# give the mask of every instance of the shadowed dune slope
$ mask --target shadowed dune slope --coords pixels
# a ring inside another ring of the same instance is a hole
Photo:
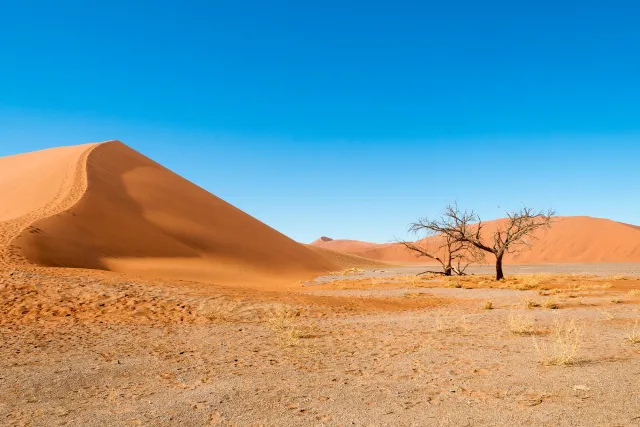
[[[640,227],[604,219],[581,216],[558,218],[549,230],[539,230],[531,241],[532,245],[530,249],[525,249],[518,253],[506,256],[506,262],[525,264],[546,263],[589,263],[612,262],[640,262]],[[317,241],[311,244],[319,247],[341,251],[372,259],[388,262],[429,262],[429,258],[416,258],[401,245],[393,243],[389,244],[378,244],[348,240],[332,240],[324,242]],[[485,222],[483,236],[488,237],[504,219]],[[433,237],[421,240],[422,245],[432,250],[436,247]],[[487,260],[492,260],[489,253]]]
[[[298,279],[339,268],[334,262],[298,243],[117,141],[95,145],[86,158],[86,190],[81,199],[67,210],[54,216],[36,219],[31,229],[23,231],[13,242],[27,259],[39,265],[100,269],[156,276],[231,283],[256,282],[270,279]]]

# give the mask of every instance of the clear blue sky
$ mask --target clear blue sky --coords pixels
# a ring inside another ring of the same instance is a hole
[[[640,225],[640,3],[636,1],[452,1],[448,2],[294,1],[66,1],[23,0],[4,3],[0,15],[0,155],[83,142],[119,139],[297,240],[310,241],[321,235],[384,242],[404,235],[408,223],[419,216],[436,214],[445,203],[458,199],[461,205],[476,208],[486,219],[500,216],[500,208],[515,208],[524,203],[539,208],[553,207],[562,215],[592,215]]]

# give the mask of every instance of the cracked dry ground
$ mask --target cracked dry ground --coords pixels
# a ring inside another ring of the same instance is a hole
[[[490,294],[493,309],[487,311],[482,289],[452,289],[437,283],[429,283],[439,295],[431,294],[424,284],[398,296],[313,296],[314,291],[263,294],[246,290],[232,290],[195,284],[148,281],[107,273],[29,268],[0,273],[0,339],[0,424],[32,426],[178,425],[217,426],[640,426],[640,344],[631,341],[639,314],[638,280],[627,280],[619,290],[615,278],[611,287],[589,286],[554,295],[561,308],[554,310],[526,302],[548,298],[545,289]],[[554,351],[558,326],[570,322],[579,333],[566,339],[577,346],[568,364],[544,364],[545,351]],[[529,321],[530,333],[513,332],[513,318]],[[335,285],[329,284],[322,287],[325,293]],[[403,289],[416,283],[402,283]]]

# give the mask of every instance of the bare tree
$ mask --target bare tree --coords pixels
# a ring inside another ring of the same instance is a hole
[[[496,280],[501,280],[504,276],[502,267],[504,255],[508,253],[514,253],[531,244],[531,240],[535,238],[532,234],[535,230],[550,228],[556,213],[552,210],[545,211],[535,211],[529,207],[524,207],[517,211],[507,212],[507,218],[500,222],[497,227],[489,236],[486,241],[483,235],[484,224],[478,215],[473,211],[461,211],[456,203],[446,207],[441,218],[435,221],[431,221],[426,218],[421,219],[412,225],[411,229],[425,229],[433,233],[445,235],[455,243],[464,243],[480,250],[494,254],[496,258]]]
[[[452,236],[431,229],[430,224],[412,223],[409,229],[410,232],[417,233],[425,231],[427,237],[433,237],[432,243],[434,244],[432,249],[428,249],[417,242],[399,241],[402,244],[409,250],[415,253],[416,257],[427,257],[439,262],[443,269],[443,275],[450,276],[455,273],[461,276],[472,261],[476,261],[482,258],[482,254],[470,243],[462,241],[456,241]]]

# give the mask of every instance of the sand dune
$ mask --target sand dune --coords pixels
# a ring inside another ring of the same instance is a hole
[[[17,260],[18,252],[11,243],[34,222],[39,219],[56,215],[74,205],[82,196],[86,189],[86,169],[84,165],[88,155],[96,144],[88,144],[78,146],[58,148],[0,158],[0,189],[4,202],[0,208],[0,265]]]
[[[369,249],[373,249],[384,245],[373,243],[355,240],[339,239],[339,240],[326,237],[322,237],[309,244],[313,246],[344,252],[350,253],[363,252]]]
[[[287,237],[119,142],[112,142],[56,149],[0,159],[3,170],[0,192],[15,202],[0,213],[3,246],[12,248],[13,258],[19,254],[37,265],[98,269],[155,276],[232,283],[255,283],[271,279],[280,281],[307,277],[338,269],[338,264]],[[8,263],[9,254],[3,258]]]
[[[536,232],[531,248],[506,257],[506,262],[525,264],[548,263],[588,263],[611,262],[640,262],[640,227],[604,219],[581,216],[558,218],[550,230]],[[388,262],[426,262],[426,258],[417,259],[402,246],[394,243],[380,244],[349,240],[329,240],[321,242],[313,242],[314,246],[341,251],[372,259]],[[489,235],[503,220],[486,221],[485,235]],[[433,239],[423,239],[422,244],[427,247],[434,247]]]
[[[381,261],[377,261],[372,259],[363,257],[318,246],[310,245],[306,245],[308,248],[329,260],[342,269],[354,268],[371,269],[389,267],[390,264]]]

